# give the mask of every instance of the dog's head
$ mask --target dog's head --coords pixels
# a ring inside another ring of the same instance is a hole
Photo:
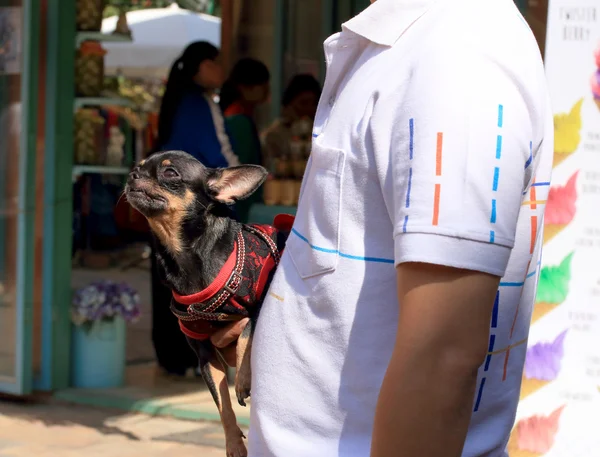
[[[249,165],[220,169],[207,168],[189,154],[181,151],[169,151],[156,154],[140,162],[130,174],[125,189],[126,196],[131,205],[146,217],[152,230],[166,247],[173,251],[179,252],[183,247],[179,236],[182,226],[186,221],[197,220],[220,206],[231,205],[237,201],[248,197],[259,188],[266,178],[268,172],[261,166]]]

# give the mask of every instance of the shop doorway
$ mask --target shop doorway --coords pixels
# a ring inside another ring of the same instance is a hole
[[[37,3],[30,0],[1,0],[0,5],[0,322],[0,392],[12,394],[28,394],[32,387],[32,296],[33,232],[34,212],[33,208],[35,169],[35,142],[37,69],[35,65],[37,56],[36,40],[27,37],[37,37],[35,16]]]

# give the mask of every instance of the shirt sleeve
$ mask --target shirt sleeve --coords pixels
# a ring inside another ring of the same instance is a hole
[[[430,52],[423,52],[409,72],[410,76],[387,92],[383,91],[374,105],[371,121],[371,132],[384,198],[394,229],[395,263],[422,262],[480,271],[499,276],[504,275],[514,243],[523,192],[531,178],[533,125],[536,114],[524,84],[509,67],[483,53],[466,47],[447,49],[441,46]]]

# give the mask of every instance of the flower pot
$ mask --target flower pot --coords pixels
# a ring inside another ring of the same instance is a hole
[[[124,382],[126,355],[125,351],[126,331],[126,324],[124,319],[119,316],[113,319],[96,321],[92,323],[78,326],[72,325],[72,333],[71,386],[81,388],[106,388],[123,386]]]

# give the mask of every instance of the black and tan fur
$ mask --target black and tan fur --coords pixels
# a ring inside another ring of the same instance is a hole
[[[190,295],[204,289],[214,280],[233,249],[234,240],[242,225],[232,218],[229,205],[249,196],[262,184],[266,177],[266,170],[257,166],[243,166],[226,169],[208,169],[188,154],[180,151],[170,151],[154,155],[139,164],[130,174],[125,191],[129,203],[146,217],[157,242],[157,260],[164,280],[169,287],[181,295]],[[188,342],[198,356],[201,373],[214,399],[219,411],[226,438],[226,450],[228,457],[244,457],[248,454],[243,440],[244,436],[237,423],[230,399],[226,375],[227,365],[209,339],[201,341],[188,338]],[[236,368],[235,391],[240,404],[245,405],[245,401],[250,395],[250,353],[252,337],[258,311],[258,306],[250,312],[250,321],[236,343]],[[227,324],[216,322],[216,326]]]

